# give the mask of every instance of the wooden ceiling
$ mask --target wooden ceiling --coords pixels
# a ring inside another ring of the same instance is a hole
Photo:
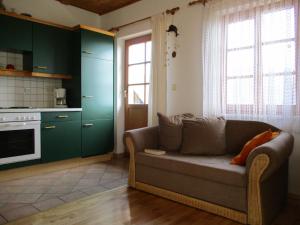
[[[102,15],[109,12],[113,11],[128,5],[138,1],[141,1],[139,0],[56,0],[64,4],[69,5],[70,5],[83,9]]]

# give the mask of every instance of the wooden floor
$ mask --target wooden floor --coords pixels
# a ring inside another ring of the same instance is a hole
[[[125,187],[122,187],[114,190],[97,194],[63,205],[57,207],[8,224],[13,225],[86,225],[117,225],[121,224],[126,225],[132,224],[159,225],[165,225],[169,224],[180,225],[239,225],[239,223],[192,208],[158,197],[142,192]],[[286,225],[299,225],[295,223],[291,223],[286,221]],[[275,223],[281,225],[282,223]]]

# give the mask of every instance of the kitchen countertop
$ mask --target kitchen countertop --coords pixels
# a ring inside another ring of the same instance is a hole
[[[35,112],[64,112],[68,111],[71,112],[78,111],[82,111],[82,108],[27,108],[25,109],[0,109],[0,113],[18,113]]]

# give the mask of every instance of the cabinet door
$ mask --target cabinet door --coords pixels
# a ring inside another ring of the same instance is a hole
[[[48,162],[61,160],[75,157],[79,157],[81,154],[81,121],[70,121],[68,122],[50,122],[41,124],[41,144],[42,162]]]
[[[113,37],[86,30],[82,30],[81,32],[82,38],[82,48],[81,50],[83,55],[88,55],[92,57],[95,57],[100,59],[113,60],[114,42],[114,41]]]
[[[36,72],[55,74],[67,74],[70,72],[71,52],[70,54],[71,32],[69,31],[53,27],[35,23],[33,26],[33,71]]]
[[[32,22],[18,19],[16,18],[3,15],[0,15],[0,49],[9,50],[28,51],[32,51]]]
[[[84,120],[109,119],[113,119],[113,61],[101,60],[95,58],[87,57],[82,57],[82,109],[83,107],[82,118]]]
[[[104,154],[113,150],[114,144],[114,136],[113,134],[114,130],[113,126],[114,128],[113,120],[95,120],[91,121],[83,121],[82,124],[82,155],[83,157],[101,154]]]

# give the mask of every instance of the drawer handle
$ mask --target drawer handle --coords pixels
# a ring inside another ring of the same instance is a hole
[[[93,98],[95,96],[83,96],[83,98]]]
[[[92,52],[85,50],[81,51],[86,54],[94,54]]]
[[[83,127],[87,127],[86,128],[94,126],[95,125],[91,123],[89,124],[83,124]]]
[[[43,128],[47,129],[55,129],[57,127],[55,126],[47,126]]]
[[[46,70],[47,68],[47,66],[34,66],[34,68],[38,69],[42,69]]]
[[[57,118],[68,118],[70,116],[66,115],[58,115]]]

